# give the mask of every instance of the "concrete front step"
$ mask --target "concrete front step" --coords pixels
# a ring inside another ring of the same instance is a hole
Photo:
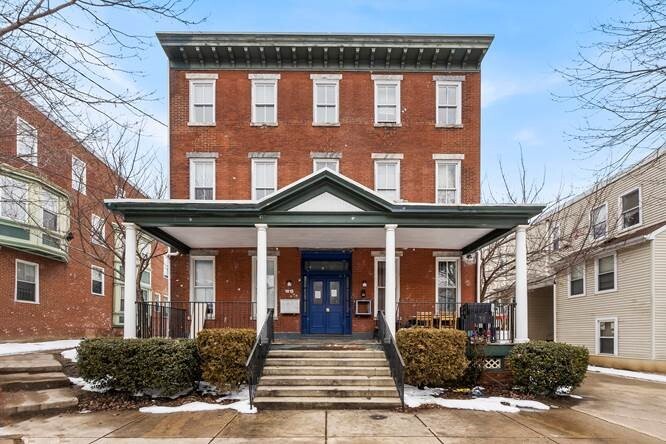
[[[12,355],[0,357],[0,374],[25,373],[40,373],[57,372],[62,371],[62,365],[56,360],[52,354],[44,353],[33,353],[35,354],[16,355]]]
[[[388,366],[384,367],[364,366],[353,367],[339,366],[312,366],[308,365],[290,366],[273,366],[267,363],[263,371],[263,376],[328,376],[332,378],[340,376],[390,376],[390,369]]]
[[[45,373],[24,373],[0,374],[0,391],[35,390],[41,390],[65,387],[70,387],[70,382],[66,375],[61,372],[47,372]]]
[[[258,408],[265,409],[369,409],[380,409],[400,407],[400,399],[396,396],[394,397],[376,397],[371,398],[359,397],[264,397],[256,397],[253,402]]]
[[[377,350],[304,350],[282,349],[271,349],[267,358],[326,358],[331,359],[346,358],[375,359],[384,359],[385,355],[383,351]]]
[[[34,412],[63,410],[77,405],[78,401],[71,389],[67,388],[52,389],[31,391],[7,392],[0,393],[2,400],[0,404],[0,416],[7,416],[27,412]]]
[[[387,367],[388,363],[385,357],[377,358],[293,358],[273,358],[269,356],[266,361],[265,366],[296,366],[325,367],[335,366],[338,367]]]
[[[398,395],[395,386],[391,387],[359,386],[309,386],[305,385],[301,386],[271,386],[262,384],[257,388],[257,397],[337,397],[348,398],[352,397],[361,398],[394,397]]]
[[[316,375],[299,375],[291,376],[287,375],[271,376],[264,374],[259,383],[271,386],[301,386],[305,385],[310,386],[365,386],[388,387],[395,387],[394,380],[389,376],[362,376],[340,375],[336,376]]]

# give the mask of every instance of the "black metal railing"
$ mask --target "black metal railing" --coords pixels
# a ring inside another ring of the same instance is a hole
[[[274,309],[270,308],[267,311],[267,317],[257,337],[246,363],[246,369],[249,394],[250,404],[251,408],[256,394],[257,387],[263,371],[264,365],[274,338],[273,323],[273,317]]]
[[[156,337],[183,338],[194,338],[198,332],[205,328],[255,328],[256,322],[254,318],[255,302],[243,301],[189,302],[170,301],[166,302],[148,302],[140,301],[136,303],[137,315],[137,337],[143,338]]]
[[[385,319],[384,311],[378,311],[377,318],[378,329],[377,330],[377,338],[381,343],[390,367],[391,375],[394,380],[400,399],[402,408],[404,408],[404,361],[399,351],[394,337]]]

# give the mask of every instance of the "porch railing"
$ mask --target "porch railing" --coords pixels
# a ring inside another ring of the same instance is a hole
[[[137,313],[137,337],[141,338],[158,337],[181,338],[194,338],[198,332],[205,328],[255,328],[256,322],[254,318],[255,303],[248,301],[185,302],[174,301],[166,302],[146,302],[140,301],[136,303]]]
[[[415,302],[401,301],[397,304],[397,328],[422,327],[459,329],[465,331],[470,339],[482,338],[489,343],[512,343],[515,335],[515,304],[499,302],[479,303],[428,302]]]
[[[389,364],[391,375],[394,380],[400,399],[402,408],[404,408],[404,361],[398,349],[395,339],[388,326],[383,311],[378,311],[377,318],[377,326],[378,324],[377,335],[378,339],[382,345],[384,351]]]
[[[246,370],[249,393],[250,405],[252,408],[258,384],[263,371],[264,365],[274,338],[273,322],[273,309],[268,309],[267,313],[267,317],[255,342],[246,363]]]

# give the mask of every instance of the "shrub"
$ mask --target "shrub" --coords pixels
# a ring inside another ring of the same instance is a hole
[[[157,338],[145,339],[98,338],[83,340],[78,347],[78,367],[82,378],[100,388],[132,393],[143,392],[155,392],[165,396],[170,396],[192,387],[200,378],[200,369],[196,347],[192,340],[177,340]]]
[[[222,389],[235,388],[247,381],[245,365],[256,338],[256,332],[251,329],[204,329],[197,336],[196,343],[202,362],[202,371],[204,380]]]
[[[398,330],[396,341],[405,362],[405,382],[419,387],[427,386],[441,386],[454,381],[462,376],[468,364],[466,353],[467,337],[465,332],[449,329],[412,328]]]
[[[529,393],[553,395],[559,387],[571,387],[571,389],[578,387],[584,379],[587,369],[589,357],[589,351],[584,347],[561,343],[538,341],[515,345],[506,359],[513,374],[514,384],[522,388]]]

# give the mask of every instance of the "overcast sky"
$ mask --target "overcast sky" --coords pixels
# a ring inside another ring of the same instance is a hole
[[[556,1],[478,0],[350,0],[317,2],[313,0],[246,1],[229,1],[199,0],[188,14],[191,18],[208,17],[204,23],[192,27],[137,18],[136,25],[144,34],[159,31],[328,32],[470,34],[495,34],[495,39],[482,64],[482,168],[483,188],[486,199],[488,188],[498,189],[501,185],[497,162],[501,159],[509,173],[515,173],[521,143],[523,148],[530,176],[540,178],[545,168],[547,176],[547,188],[542,200],[552,199],[560,188],[579,190],[591,181],[594,171],[605,164],[605,157],[585,158],[567,137],[580,123],[583,115],[575,110],[575,103],[553,99],[554,95],[565,95],[570,92],[567,85],[553,70],[572,66],[580,46],[596,41],[597,37],[592,31],[594,25],[628,13],[627,5],[613,0],[560,0]],[[139,88],[155,91],[159,100],[148,106],[150,112],[163,121],[167,118],[167,60],[156,40],[140,63],[145,76],[136,80]],[[158,125],[149,125],[154,137],[149,144],[167,162],[167,129]]]

